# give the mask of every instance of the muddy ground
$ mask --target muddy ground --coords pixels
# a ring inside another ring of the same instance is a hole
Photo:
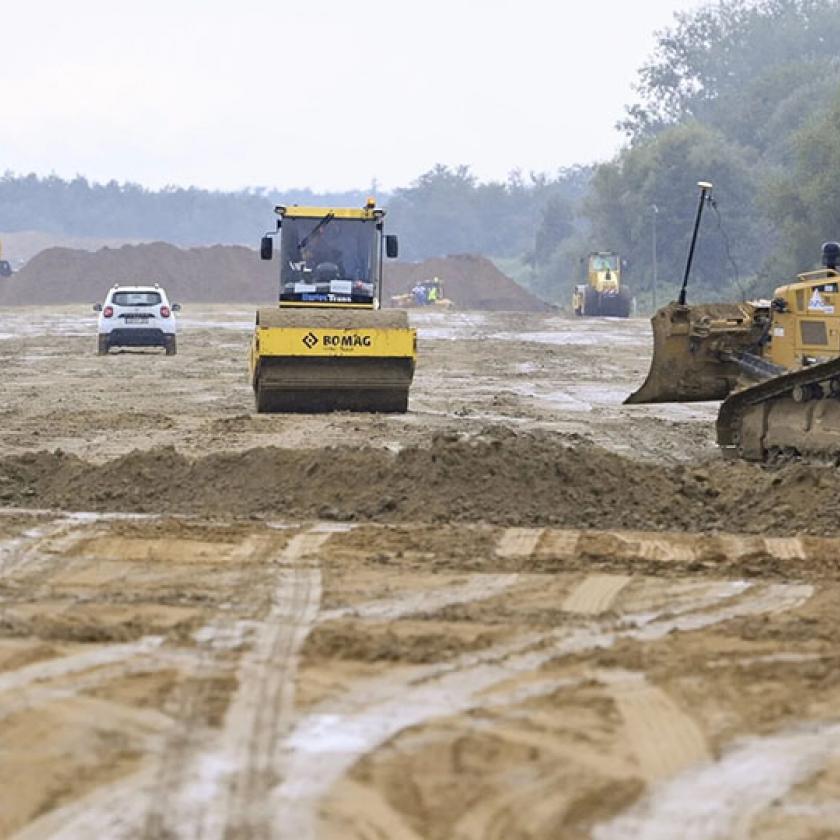
[[[408,416],[256,417],[244,369],[251,310],[208,307],[184,312],[179,356],[150,353],[94,354],[93,320],[80,309],[7,311],[0,320],[0,747],[0,837],[409,838],[595,838],[828,838],[840,836],[839,530],[832,503],[839,488],[832,468],[795,465],[772,471],[721,462],[713,443],[714,406],[622,407],[621,400],[645,375],[650,344],[644,321],[572,321],[550,315],[440,313],[416,315],[421,355]]]

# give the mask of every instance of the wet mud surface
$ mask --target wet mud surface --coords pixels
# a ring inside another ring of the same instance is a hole
[[[0,471],[0,837],[400,838],[829,838],[840,824],[840,679],[838,673],[840,538],[830,502],[838,490],[834,469],[797,465],[770,470],[720,462],[713,445],[714,406],[621,407],[621,397],[644,377],[649,344],[643,322],[568,321],[549,315],[420,315],[421,357],[408,416],[258,417],[252,414],[244,364],[250,314],[241,309],[186,312],[178,357],[133,353],[96,358],[89,323],[72,311],[18,310],[0,323],[4,367]]]

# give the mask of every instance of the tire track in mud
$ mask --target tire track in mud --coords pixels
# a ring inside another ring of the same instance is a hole
[[[621,592],[631,580],[630,576],[599,574],[588,576],[571,591],[562,604],[561,609],[568,612],[586,615],[597,615],[608,611],[613,605]]]
[[[275,781],[277,769],[275,761],[277,742],[291,725],[299,652],[321,609],[321,568],[302,564],[311,561],[330,536],[331,532],[310,532],[294,536],[279,561],[283,566],[276,580],[274,604],[263,622],[252,651],[244,657],[239,670],[239,689],[226,718],[224,735],[225,749],[237,768],[225,823],[226,830],[244,830],[249,837],[272,836],[270,813],[262,812],[267,792]]]
[[[267,793],[278,780],[277,744],[291,726],[299,652],[319,613],[321,598],[321,573],[317,561],[318,552],[337,529],[318,525],[311,530],[294,535],[276,560],[279,568],[274,578],[274,590],[268,614],[258,623],[251,648],[241,657],[237,672],[238,687],[226,713],[221,734],[212,737],[216,745],[189,757],[180,764],[180,781],[154,820],[161,833],[180,834],[187,825],[191,836],[210,838],[229,836],[274,837],[272,816],[266,808]]]
[[[451,840],[506,840],[513,837],[555,837],[559,840],[563,836],[556,833],[556,791],[561,788],[566,780],[553,774],[548,774],[537,779],[531,779],[526,787],[514,785],[490,799],[481,801],[465,813],[452,828]]]
[[[15,577],[21,572],[31,573],[33,565],[47,563],[52,564],[59,559],[57,554],[54,558],[48,558],[39,551],[43,544],[52,540],[64,537],[62,548],[79,539],[79,534],[75,533],[83,524],[78,516],[70,514],[55,518],[44,524],[34,526],[23,531],[21,535],[0,542],[0,577]]]
[[[626,614],[618,627],[607,628],[597,624],[534,635],[444,664],[423,668],[399,679],[393,676],[362,681],[340,698],[324,702],[298,721],[287,741],[288,754],[285,778],[272,794],[272,812],[289,836],[304,840],[317,838],[318,808],[325,796],[356,762],[405,729],[493,703],[492,689],[513,677],[537,670],[550,660],[610,646],[621,638],[655,640],[675,631],[694,631],[737,617],[791,609],[803,603],[812,593],[812,587],[777,585],[764,589],[746,584],[723,583],[694,601],[663,608],[659,613]],[[672,716],[677,722],[673,729],[686,731],[678,709]],[[669,705],[654,694],[652,705]],[[693,748],[697,745],[678,751],[683,757]],[[636,717],[641,720],[647,712],[643,709]]]
[[[348,779],[343,782],[341,799],[333,804],[342,827],[342,833],[345,838],[365,838],[365,840],[425,840],[422,836],[411,829],[401,814],[391,807],[384,797],[376,790]]]
[[[216,619],[195,635],[199,648],[157,649],[163,640],[154,636],[134,643],[105,646],[26,667],[0,677],[0,714],[3,709],[3,682],[17,700],[43,702],[58,698],[71,699],[80,691],[137,670],[146,671],[175,667],[183,677],[198,677],[196,685],[184,687],[180,714],[152,716],[161,737],[148,745],[142,769],[120,781],[103,787],[62,809],[28,826],[26,836],[79,838],[97,835],[104,826],[109,837],[168,836],[201,836],[202,819],[193,806],[185,810],[178,801],[179,788],[197,780],[181,778],[190,767],[190,760],[219,734],[206,725],[195,707],[203,698],[202,679],[230,673],[231,651],[248,640],[250,632],[256,631],[253,647],[240,660],[238,675],[241,686],[234,700],[225,747],[241,752],[232,756],[223,779],[211,779],[211,787],[225,803],[228,799],[227,782],[233,777],[232,797],[254,796],[252,775],[264,769],[260,766],[270,738],[276,739],[277,713],[288,709],[295,680],[296,655],[320,603],[320,571],[311,565],[311,557],[331,534],[328,526],[293,536],[274,562],[278,565],[269,615],[261,622],[244,622],[236,615]],[[232,556],[233,560],[254,550],[255,544],[247,539]],[[218,836],[226,829],[222,823]]]
[[[541,528],[527,528],[513,527],[505,530],[501,535],[496,545],[495,552],[497,556],[505,558],[527,557],[533,555],[545,530]]]
[[[513,587],[520,579],[520,574],[498,574],[481,573],[468,576],[467,582],[431,589],[402,593],[389,597],[359,604],[322,611],[318,617],[318,624],[341,618],[354,618],[380,620],[396,619],[409,615],[436,611],[452,605],[468,603],[491,598]]]
[[[626,734],[638,762],[641,776],[649,784],[672,776],[689,766],[709,760],[710,754],[705,738],[695,721],[679,707],[665,691],[649,683],[641,673],[602,672],[598,678],[607,685],[610,693],[623,720]]]
[[[59,699],[72,699],[80,693],[133,673],[146,673],[167,667],[165,662],[157,661],[154,656],[163,641],[161,637],[144,637],[136,642],[104,646],[35,663],[10,671],[0,673],[0,721],[22,711],[33,709]]]
[[[650,794],[623,814],[595,827],[592,840],[674,840],[749,840],[754,820],[766,809],[823,768],[840,751],[840,725],[833,721],[763,737],[741,739],[718,760],[690,768],[652,790]]]
[[[109,840],[132,840],[143,835],[141,827],[144,820],[156,773],[153,763],[147,763],[139,770],[112,783],[98,787],[89,794],[48,812],[14,834],[9,840],[86,840],[97,836]]]

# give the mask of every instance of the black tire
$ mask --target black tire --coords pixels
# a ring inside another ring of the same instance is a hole
[[[602,314],[600,300],[600,295],[595,289],[590,286],[585,289],[584,297],[583,314],[589,316],[597,316]]]
[[[9,262],[5,260],[0,260],[0,277],[7,278],[12,275],[12,270],[11,266]]]
[[[177,351],[177,341],[176,336],[170,336],[165,341],[165,352],[167,356],[172,356],[176,355]]]
[[[97,355],[107,355],[109,351],[110,346],[109,341],[109,337],[106,335],[99,335],[97,345]]]

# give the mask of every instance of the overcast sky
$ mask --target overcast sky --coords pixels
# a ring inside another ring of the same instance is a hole
[[[502,179],[513,169],[554,172],[558,167],[610,158],[622,141],[613,127],[630,98],[636,70],[653,49],[654,31],[672,24],[675,11],[698,7],[698,0],[581,0],[383,0],[142,0],[133,4],[116,0],[19,0],[4,4],[0,72],[0,170],[135,181],[151,187],[173,184],[229,189],[258,185],[326,189],[365,188],[375,179],[387,189],[406,184],[436,163],[469,164],[481,179]]]

